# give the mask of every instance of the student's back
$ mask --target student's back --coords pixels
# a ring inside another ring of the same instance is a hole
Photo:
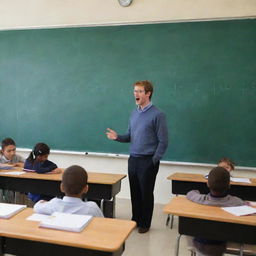
[[[95,202],[90,202],[92,201],[85,202],[83,201],[79,198],[64,196],[63,199],[57,198],[52,199],[48,202],[40,203],[41,202],[36,203],[34,207],[34,211],[38,213],[50,215],[54,212],[58,212],[69,213],[74,214],[89,215],[97,217],[103,217],[103,215],[100,209]]]
[[[90,215],[96,217],[104,217],[100,209],[95,202],[85,202],[81,199],[83,194],[87,193],[88,187],[87,183],[88,177],[87,172],[82,167],[74,165],[66,169],[62,177],[61,190],[66,196],[63,197],[63,199],[55,198],[47,202],[43,201],[39,201],[39,202],[35,204],[34,208],[35,212],[43,214],[51,214],[54,212],[61,212],[75,214]]]
[[[210,193],[206,195],[204,194],[199,194],[201,193],[197,190],[193,190],[187,193],[187,198],[192,201],[201,204],[206,205],[223,207],[240,206],[245,204],[245,202],[241,199],[235,196],[227,195],[219,197],[220,196],[215,196]]]
[[[206,195],[204,194],[200,194],[200,192],[196,190],[193,190],[187,193],[187,198],[192,201],[200,204],[216,206],[224,207],[235,206],[240,206],[245,204],[245,202],[241,199],[237,197],[229,195],[228,192],[230,184],[230,172],[226,171],[226,169],[222,167],[217,167],[213,169],[212,169],[210,173],[209,172],[208,180],[207,184],[211,192]]]
[[[225,168],[221,167],[214,167],[209,174],[207,184],[210,190],[210,193],[206,195],[204,194],[200,194],[200,192],[195,190],[188,192],[187,197],[190,200],[196,203],[207,205],[224,207],[235,206],[240,206],[245,204],[245,202],[239,198],[234,196],[228,195],[228,192],[230,184],[230,173]],[[192,242],[194,247],[199,251],[198,256],[202,255],[213,256],[222,256],[226,246],[225,241],[219,241],[217,236],[215,240],[210,240],[203,238],[195,237]]]

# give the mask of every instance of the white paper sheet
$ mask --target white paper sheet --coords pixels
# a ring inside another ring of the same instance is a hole
[[[234,215],[239,216],[255,214],[256,212],[256,208],[255,208],[248,206],[245,205],[245,206],[228,207],[222,207],[223,210],[228,212]]]
[[[238,178],[232,177],[229,179],[233,182],[249,183],[251,183],[251,182],[249,178]]]
[[[26,173],[22,171],[13,171],[11,172],[1,172],[1,174],[15,175],[20,175]]]

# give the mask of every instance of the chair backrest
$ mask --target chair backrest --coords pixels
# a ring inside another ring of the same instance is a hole
[[[242,255],[245,256],[251,256],[256,255],[256,245],[244,244],[242,245],[238,243],[231,242],[227,242],[226,249],[225,253],[236,255],[240,255],[240,249],[242,249],[243,253]]]
[[[233,255],[240,255],[240,251],[242,248],[242,255],[245,256],[256,256],[256,245],[243,244],[232,242],[227,242],[225,253]],[[196,256],[197,250],[195,247],[191,246],[189,246],[188,249],[191,253],[191,256]]]

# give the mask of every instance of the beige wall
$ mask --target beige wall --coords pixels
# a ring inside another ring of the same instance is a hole
[[[214,19],[226,19],[252,17],[256,16],[256,0],[133,0],[132,6],[126,7],[121,7],[117,0],[21,0],[0,0],[0,29],[5,29],[39,27],[64,26],[80,26],[87,25],[139,23],[144,22],[148,23],[155,22]]]

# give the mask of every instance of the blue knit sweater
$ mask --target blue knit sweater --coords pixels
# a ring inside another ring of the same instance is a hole
[[[127,133],[123,135],[118,135],[117,141],[122,142],[131,142],[130,147],[130,154],[133,156],[143,156],[152,155],[154,163],[160,160],[164,154],[167,148],[168,144],[168,132],[165,114],[153,105],[152,105],[144,111],[138,110],[140,109],[135,109],[131,114]]]

